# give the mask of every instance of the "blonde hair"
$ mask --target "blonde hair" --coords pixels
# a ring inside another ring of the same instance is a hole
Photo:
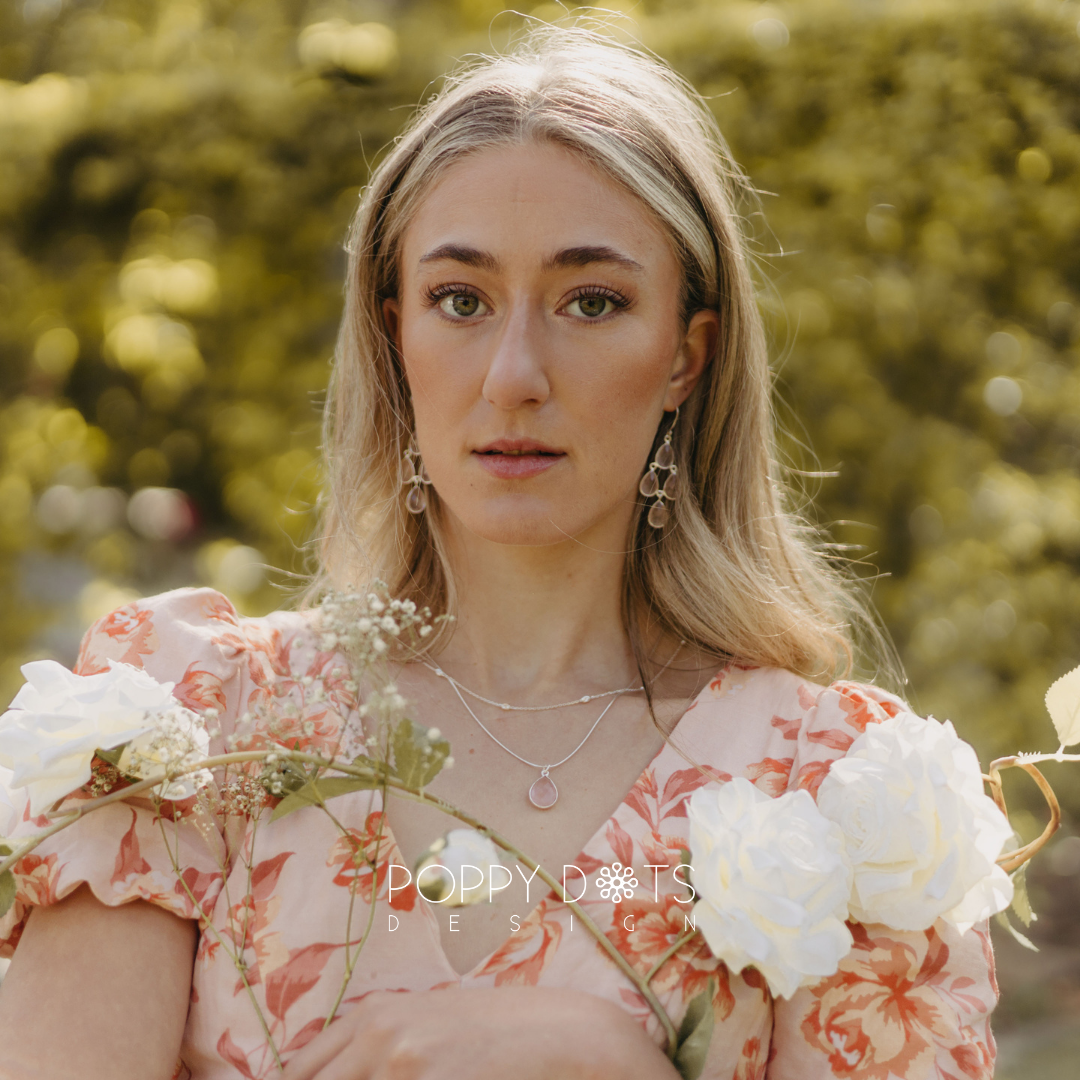
[[[719,658],[792,670],[812,678],[838,677],[852,669],[852,623],[867,621],[854,590],[812,545],[813,534],[791,511],[776,458],[766,342],[737,207],[750,190],[705,103],[680,76],[646,53],[580,28],[541,27],[528,32],[507,55],[479,58],[450,77],[441,92],[422,107],[373,172],[350,231],[345,305],[323,425],[328,487],[323,513],[321,584],[382,578],[395,593],[452,614],[456,597],[440,529],[438,495],[430,488],[428,512],[414,517],[404,509],[402,458],[414,424],[401,364],[382,320],[382,300],[398,295],[398,257],[403,234],[425,193],[450,166],[485,147],[547,140],[570,150],[642,200],[667,231],[683,269],[683,315],[710,308],[720,315],[719,342],[705,375],[683,405],[673,439],[682,480],[671,522],[660,535],[647,525],[639,504],[628,535],[623,604],[625,623],[640,664],[651,662],[648,642],[665,633]],[[656,438],[671,424],[667,415]]]

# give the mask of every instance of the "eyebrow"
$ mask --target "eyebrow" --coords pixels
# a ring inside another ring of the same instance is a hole
[[[584,267],[596,263],[611,263],[636,272],[643,272],[645,268],[635,260],[611,247],[604,245],[584,245],[560,250],[545,261],[542,270]],[[464,265],[491,272],[499,270],[499,261],[491,254],[466,245],[447,243],[434,248],[419,260],[420,264],[441,261],[454,261]]]
[[[645,268],[635,260],[611,247],[600,245],[582,246],[564,249],[558,252],[545,262],[543,269],[557,269],[587,266],[596,263],[611,263],[636,272],[643,272]]]
[[[420,264],[439,261],[455,261],[475,268],[495,272],[498,268],[498,261],[490,254],[469,246],[450,243],[446,243],[435,248],[426,254],[419,260]]]

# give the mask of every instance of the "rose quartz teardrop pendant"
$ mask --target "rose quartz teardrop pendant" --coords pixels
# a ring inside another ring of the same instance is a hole
[[[545,810],[551,808],[558,799],[558,790],[553,781],[547,775],[541,775],[531,786],[528,794],[530,802],[539,809]]]

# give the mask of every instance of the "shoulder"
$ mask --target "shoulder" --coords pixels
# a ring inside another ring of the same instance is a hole
[[[790,714],[818,723],[830,718],[864,728],[867,723],[878,722],[910,708],[901,698],[871,684],[845,680],[824,684],[815,682],[786,669],[747,666],[731,663],[720,669],[702,691],[694,706],[734,715],[755,713]]]
[[[786,669],[730,665],[720,670],[692,704],[692,721],[683,732],[684,748],[697,759],[719,764],[725,773],[746,776],[770,794],[778,795],[787,790],[805,788],[815,795],[832,762],[845,754],[867,727],[912,710],[901,698],[872,684],[843,680],[821,685]]]
[[[187,649],[199,643],[209,648],[225,629],[238,627],[238,617],[235,608],[223,594],[211,589],[182,588],[131,602],[106,614],[91,625],[84,635],[74,670],[77,674],[88,675],[106,670],[110,659],[140,668],[146,666],[147,658],[172,651],[179,639]]]
[[[279,673],[286,666],[297,635],[309,636],[311,617],[305,612],[279,611],[260,618],[242,617],[224,594],[209,588],[180,588],[134,601],[105,615],[90,626],[84,635],[74,670],[83,676],[106,670],[110,659],[144,669],[157,680],[176,683],[175,695],[191,707],[223,706],[226,685],[240,679],[253,663]]]

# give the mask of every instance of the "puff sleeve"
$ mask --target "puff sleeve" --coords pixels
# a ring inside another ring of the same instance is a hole
[[[850,923],[855,944],[834,975],[798,992],[789,1000],[775,999],[772,1044],[767,1072],[768,1080],[812,1080],[835,1077],[853,1080],[989,1080],[993,1076],[995,1047],[988,1020],[998,997],[990,938],[985,922],[961,934],[955,926],[940,919],[923,932],[901,931],[883,925]],[[832,762],[842,756],[867,726],[909,709],[899,698],[871,687],[841,681],[825,689],[802,687],[804,713],[796,738],[796,756],[789,787],[806,789],[815,795]]]
[[[32,907],[54,904],[85,883],[102,903],[114,907],[139,898],[186,918],[199,918],[199,909],[210,911],[222,886],[228,856],[225,841],[212,815],[203,810],[176,812],[171,820],[159,814],[151,801],[133,798],[102,807],[51,837],[13,866],[17,899],[0,922],[0,957],[12,955]],[[142,668],[158,681],[176,683],[172,694],[188,708],[218,710],[223,737],[235,722],[240,693],[242,648],[238,615],[225,597],[211,589],[180,589],[121,607],[95,623],[85,634],[74,671],[82,676],[106,670],[111,659]],[[38,833],[51,822],[45,817],[32,818],[26,793],[17,788],[10,793],[16,812],[15,839]],[[220,750],[220,737],[212,742],[211,752]]]

